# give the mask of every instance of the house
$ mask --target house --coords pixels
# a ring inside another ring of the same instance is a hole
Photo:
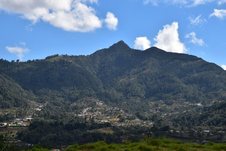
[[[8,126],[8,123],[0,123],[0,128],[4,128]]]

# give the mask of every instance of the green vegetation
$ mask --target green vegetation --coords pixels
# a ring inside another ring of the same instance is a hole
[[[137,140],[143,138],[143,134],[148,134],[151,130],[147,128],[141,128],[137,127],[135,128],[131,127],[125,128],[117,128],[112,126],[108,123],[99,124],[92,122],[85,122],[71,121],[67,123],[56,121],[35,121],[30,125],[28,129],[26,129],[18,134],[19,139],[30,144],[38,144],[47,147],[57,147],[66,146],[70,144],[82,144],[92,142],[101,141],[105,140],[106,142],[113,143],[113,142],[118,143],[123,141],[123,139]],[[107,129],[111,131],[110,133],[105,131],[101,130],[103,128]]]
[[[108,48],[100,50],[88,56],[78,56],[56,55],[50,56],[42,60],[34,60],[25,62],[0,60],[0,109],[12,109],[11,113],[1,112],[0,117],[0,122],[12,121],[16,118],[29,116],[34,118],[58,121],[54,123],[44,123],[46,122],[32,123],[28,130],[23,132],[18,136],[26,142],[34,144],[41,144],[46,146],[55,144],[64,145],[76,143],[82,143],[93,142],[101,140],[107,140],[107,142],[116,142],[121,134],[126,138],[133,138],[140,139],[139,136],[145,134],[149,134],[146,129],[129,127],[127,124],[133,120],[131,125],[151,122],[155,124],[153,128],[165,128],[167,133],[176,137],[184,138],[218,140],[225,140],[226,110],[226,72],[221,68],[213,63],[209,63],[197,57],[184,54],[169,53],[154,47],[144,51],[140,51],[129,48],[124,42],[121,41]],[[74,119],[80,117],[92,123],[95,119],[93,115],[102,119],[107,122],[112,121],[116,126],[110,129],[111,133],[105,133],[97,128],[94,128],[89,125],[70,125],[63,123],[70,118]],[[91,100],[95,100],[94,104],[103,104],[97,108],[93,105],[87,105]],[[120,124],[126,126],[126,130],[120,130]],[[145,144],[140,149],[149,149]],[[32,111],[28,112],[30,107],[33,102]],[[118,123],[111,119],[118,119]],[[119,142],[125,139],[120,137]],[[151,126],[147,124],[143,126]]]
[[[40,146],[35,146],[30,149],[27,149],[27,151],[49,151],[49,149],[44,148]]]
[[[0,74],[0,108],[6,108],[19,107],[23,107],[28,105],[28,100],[35,100],[35,97],[30,92],[26,91],[12,79],[7,76],[3,75]]]
[[[15,106],[27,99],[35,100],[32,94],[36,95],[38,101],[43,102],[56,102],[58,105],[63,102],[68,102],[69,104],[85,97],[90,97],[105,101],[105,102],[118,103],[122,100],[129,102],[134,100],[139,101],[155,101],[162,100],[166,101],[171,100],[208,103],[209,101],[226,99],[226,72],[217,65],[207,62],[197,57],[183,54],[168,53],[157,48],[151,48],[145,51],[134,50],[128,47],[124,42],[121,41],[107,49],[100,50],[89,56],[78,56],[56,55],[50,56],[43,60],[36,60],[25,62],[9,62],[4,60],[0,60],[0,75],[0,82],[1,86],[0,93],[0,107],[8,107]],[[10,84],[9,81],[13,82],[15,85]],[[137,110],[130,107],[129,110]],[[25,89],[23,92],[21,88]]]
[[[77,144],[71,145],[63,149],[65,151],[226,151],[226,143],[214,143],[210,142],[205,144],[201,144],[190,142],[181,141],[173,139],[165,138],[147,138],[141,141],[134,141],[136,142],[127,141],[123,143],[107,143],[103,141],[99,141],[94,143],[88,143],[79,145]],[[32,147],[18,146],[11,145],[9,144],[5,144],[1,136],[0,141],[0,150],[3,151],[50,151],[51,149],[44,148],[40,146],[36,145]]]
[[[192,143],[188,143],[176,140],[161,138],[157,139],[148,139],[138,142],[130,142],[119,144],[108,144],[104,142],[99,142],[81,145],[72,145],[67,148],[66,151],[225,151],[226,149],[226,144],[218,144],[210,143],[202,145],[200,144]]]
[[[6,138],[2,135],[0,135],[0,151],[22,151],[22,148],[21,147],[10,144],[6,141]]]

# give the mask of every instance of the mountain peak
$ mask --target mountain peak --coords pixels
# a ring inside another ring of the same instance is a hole
[[[130,49],[130,47],[122,40],[112,45],[110,48],[117,49]]]

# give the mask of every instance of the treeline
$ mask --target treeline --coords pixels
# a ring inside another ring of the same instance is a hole
[[[92,122],[84,122],[72,121],[65,123],[57,121],[34,121],[29,127],[28,129],[23,131],[18,134],[18,139],[30,144],[37,144],[48,147],[57,147],[66,146],[70,144],[82,144],[92,142],[101,141],[105,141],[109,143],[113,142],[118,143],[122,142],[125,140],[137,140],[149,135],[151,130],[147,128],[138,127],[122,128],[117,128],[112,126],[108,123],[100,124]]]

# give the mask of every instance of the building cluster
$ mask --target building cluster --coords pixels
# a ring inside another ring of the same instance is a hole
[[[12,121],[0,123],[0,128],[13,127],[28,127],[32,121],[34,119],[31,117],[27,117],[23,118],[17,118]]]
[[[84,107],[86,108],[81,108],[80,112],[76,113],[75,116],[81,118],[82,118],[88,121],[93,121],[97,123],[109,123],[113,126],[122,127],[139,126],[150,127],[154,124],[153,123],[149,121],[145,121],[141,120],[134,116],[130,114],[125,112],[121,109],[116,107],[112,107],[105,104],[104,102],[96,100],[95,103],[89,106]]]

